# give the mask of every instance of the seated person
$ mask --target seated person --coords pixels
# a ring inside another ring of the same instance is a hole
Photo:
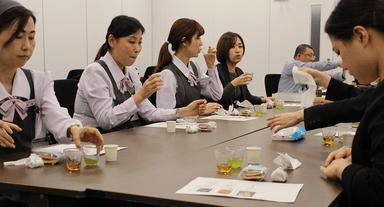
[[[325,71],[338,68],[343,66],[341,61],[321,61],[313,62],[315,58],[313,50],[311,46],[306,44],[302,44],[297,47],[294,55],[294,59],[290,61],[286,61],[286,62],[282,71],[278,87],[278,93],[284,92],[287,93],[297,93],[306,90],[306,85],[299,83],[295,84],[292,71],[293,67],[296,66],[299,68],[302,67],[314,68],[320,71]],[[342,73],[338,72],[340,73],[331,74],[332,77],[338,80],[344,80]]]
[[[53,81],[49,72],[43,72],[25,69],[20,68],[25,65],[32,55],[35,47],[35,27],[36,19],[32,12],[15,1],[8,0],[6,1],[0,1],[0,87],[0,119],[0,155],[32,149],[31,141],[40,133],[43,125],[51,132],[59,143],[68,143],[74,140],[77,147],[82,148],[81,141],[95,143],[101,150],[104,144],[103,137],[96,128],[82,127],[80,122],[71,118],[65,108],[61,108],[57,100],[53,87]]]
[[[372,82],[379,78],[379,83],[376,88],[367,89],[358,96],[326,104],[313,106],[297,112],[281,114],[268,118],[270,127],[280,129],[292,126],[304,120],[306,130],[335,125],[340,122],[360,122],[353,140],[352,148],[343,147],[329,154],[324,165],[319,168],[326,176],[332,179],[340,179],[343,189],[338,206],[384,206],[384,109],[383,105],[384,101],[384,63],[381,59],[384,55],[384,27],[383,22],[384,2],[380,0],[367,1],[363,0],[341,0],[331,14],[325,25],[325,32],[329,35],[334,52],[340,55],[346,68],[363,84]]]
[[[80,121],[86,126],[98,127],[102,133],[124,129],[141,125],[140,117],[146,122],[173,120],[187,116],[197,115],[205,110],[205,100],[197,100],[184,107],[176,109],[158,109],[151,104],[147,98],[160,89],[158,86],[164,85],[162,79],[159,79],[160,74],[154,74],[142,85],[139,79],[138,72],[134,67],[130,67],[135,61],[141,51],[142,35],[145,31],[143,26],[137,19],[123,15],[119,15],[113,19],[108,29],[105,42],[101,47],[95,59],[97,61],[90,64],[84,71],[79,81],[75,104],[75,109],[74,118]]]
[[[258,104],[265,103],[267,98],[262,97],[254,96],[250,93],[247,86],[252,80],[252,73],[244,73],[241,69],[235,66],[242,60],[245,50],[245,45],[242,38],[239,34],[231,32],[227,32],[222,35],[217,44],[217,60],[221,63],[216,66],[219,74],[220,80],[223,86],[224,90],[222,98],[218,102],[227,110],[230,105],[234,105],[235,108],[237,101],[241,102],[247,99],[252,105]],[[267,97],[272,100],[276,99],[273,97]]]
[[[216,48],[210,48],[207,54],[203,54],[208,68],[207,76],[195,61],[190,61],[191,58],[198,57],[201,49],[202,43],[201,37],[204,33],[204,28],[195,20],[185,18],[181,18],[174,22],[172,26],[167,40],[162,46],[159,53],[158,63],[155,70],[156,72],[160,72],[164,83],[160,91],[157,91],[156,98],[156,106],[160,108],[169,109],[186,106],[193,101],[204,97],[210,100],[217,101],[221,99],[223,92],[223,88],[219,78],[218,72],[215,66]],[[208,103],[206,109],[208,110],[203,114],[209,114],[223,107],[217,103]],[[170,53],[174,51],[174,56]]]

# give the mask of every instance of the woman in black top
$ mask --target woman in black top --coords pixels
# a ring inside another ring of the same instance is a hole
[[[355,97],[327,104],[314,106],[297,112],[282,114],[268,118],[271,128],[280,125],[279,129],[291,126],[302,121],[306,122],[304,127],[308,130],[333,125],[340,122],[346,122],[361,121],[353,141],[352,148],[344,147],[331,153],[327,158],[324,165],[319,168],[327,177],[339,179],[344,189],[339,206],[384,206],[384,86],[383,82],[384,74],[384,0],[341,0],[329,18],[325,26],[325,32],[329,35],[334,52],[341,56],[344,66],[363,84],[367,84],[379,78],[379,83],[376,88],[367,90]]]
[[[231,105],[236,103],[236,101],[243,102],[241,101],[248,100],[252,105],[263,103],[265,103],[267,98],[260,97],[254,96],[248,90],[247,86],[252,80],[252,73],[245,73],[239,68],[235,66],[241,61],[245,51],[245,46],[242,38],[239,34],[231,32],[225,32],[221,37],[218,42],[217,47],[217,59],[220,63],[217,67],[221,83],[222,83],[224,90],[222,97],[218,102],[226,109]],[[275,98],[267,97],[272,100],[275,100]]]

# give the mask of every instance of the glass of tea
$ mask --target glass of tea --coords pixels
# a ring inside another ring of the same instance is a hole
[[[283,107],[285,101],[281,99],[277,99],[279,100],[276,100],[276,109],[281,110]]]
[[[68,148],[63,150],[64,154],[64,157],[67,169],[70,171],[76,171],[80,170],[82,159],[82,157],[83,153],[77,148]]]
[[[227,146],[226,149],[235,151],[234,152],[233,159],[229,161],[229,165],[230,163],[232,166],[232,168],[240,168],[242,164],[243,160],[244,153],[245,149],[245,147],[233,146]]]
[[[323,137],[324,145],[331,147],[333,147],[333,143],[336,135],[337,128],[332,126],[333,127],[327,127],[322,129],[322,133]]]
[[[217,166],[219,173],[224,174],[228,174],[232,168],[232,162],[234,154],[234,150],[222,149],[215,151],[215,155]]]
[[[98,153],[97,146],[95,145],[84,145],[83,148],[84,157],[84,161],[87,166],[96,166],[98,162],[99,159],[100,149]]]
[[[262,116],[263,110],[263,106],[261,105],[254,105],[255,115],[259,117],[260,116]]]

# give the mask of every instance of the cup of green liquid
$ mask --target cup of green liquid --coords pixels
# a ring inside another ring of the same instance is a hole
[[[254,105],[254,109],[256,117],[257,116],[262,116],[263,110],[263,106],[261,105]]]
[[[280,99],[276,100],[276,109],[281,110],[282,109],[284,104],[284,100]]]
[[[85,145],[84,147],[83,145],[84,161],[87,166],[96,166],[98,162],[99,158],[100,152],[97,151],[97,146],[95,145]]]
[[[235,151],[234,152],[233,158],[232,160],[228,160],[228,163],[232,165],[232,168],[240,168],[242,164],[243,160],[244,153],[245,149],[245,147],[233,146],[227,146],[226,149]]]

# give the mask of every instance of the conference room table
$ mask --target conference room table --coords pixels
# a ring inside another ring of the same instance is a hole
[[[128,149],[118,151],[118,160],[114,162],[105,162],[105,156],[101,156],[97,166],[93,167],[82,165],[79,171],[73,172],[68,172],[63,161],[58,164],[32,169],[21,166],[0,166],[0,189],[39,193],[48,195],[81,198],[99,198],[166,206],[253,206],[257,205],[266,206],[291,206],[291,203],[268,202],[268,201],[222,197],[176,194],[175,192],[197,177],[205,177],[231,179],[238,179],[239,170],[233,169],[230,175],[223,176],[217,173],[214,151],[231,145],[242,146],[257,146],[262,148],[260,160],[261,164],[269,168],[270,172],[264,182],[271,182],[270,173],[278,166],[272,162],[278,152],[286,153],[302,162],[301,166],[294,171],[288,171],[287,183],[305,184],[295,201],[294,206],[322,206],[335,204],[342,189],[340,181],[328,179],[318,170],[330,152],[342,146],[336,140],[333,148],[324,147],[322,138],[313,135],[321,130],[315,130],[308,132],[304,139],[292,142],[271,141],[272,132],[266,127],[267,123],[266,118],[273,115],[286,112],[297,111],[299,107],[286,107],[282,110],[271,109],[260,118],[248,121],[236,121],[214,120],[217,124],[217,128],[210,132],[187,133],[184,129],[176,129],[175,133],[167,132],[165,128],[143,127],[133,128],[110,133],[103,135],[106,144],[117,144]],[[27,151],[0,156],[0,162],[17,160],[28,156],[30,152]],[[199,118],[199,123],[210,121]],[[246,166],[246,158],[242,166]]]

